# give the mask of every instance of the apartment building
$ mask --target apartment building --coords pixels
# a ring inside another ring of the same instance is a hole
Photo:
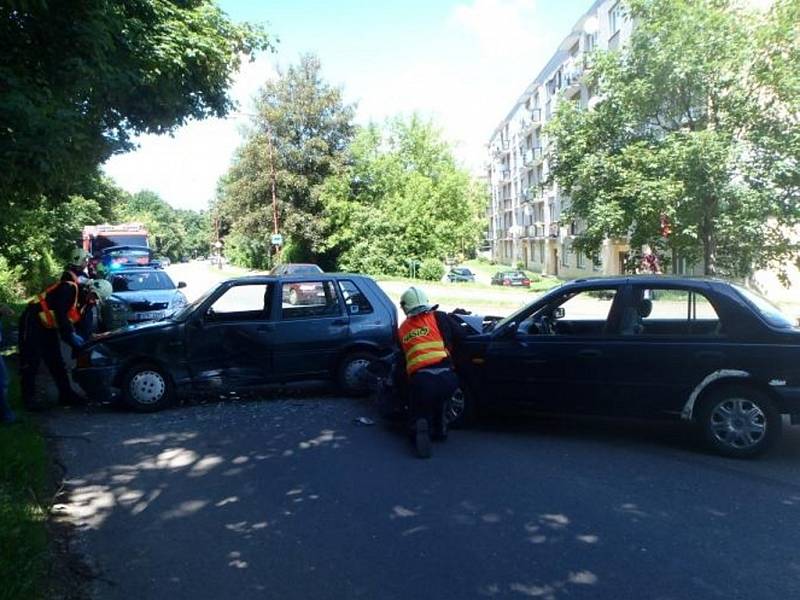
[[[495,130],[489,142],[488,176],[491,193],[489,238],[493,259],[508,264],[524,263],[528,269],[567,278],[604,274],[609,275],[623,273],[630,248],[625,240],[605,240],[598,265],[573,249],[572,244],[583,224],[577,222],[568,222],[561,217],[570,199],[560,192],[556,184],[546,185],[548,173],[548,140],[542,129],[552,117],[558,102],[574,102],[588,110],[597,99],[593,90],[588,88],[585,77],[591,66],[588,56],[594,49],[617,49],[630,37],[632,25],[624,16],[618,0],[597,0],[574,26],[542,70],[523,92],[506,117]]]

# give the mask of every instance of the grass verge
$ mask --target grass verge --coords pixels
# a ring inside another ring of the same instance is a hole
[[[46,558],[48,553],[47,508],[43,505],[47,473],[47,454],[45,441],[37,425],[21,411],[18,380],[12,364],[6,363],[10,378],[9,394],[12,406],[18,416],[18,423],[11,425],[0,424],[0,599],[39,598],[44,594]]]

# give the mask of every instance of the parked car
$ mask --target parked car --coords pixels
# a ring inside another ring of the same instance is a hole
[[[475,282],[475,276],[473,272],[468,268],[462,267],[456,267],[458,268],[453,268],[447,273],[446,277],[449,282]]]
[[[317,264],[303,263],[287,263],[273,267],[269,274],[276,276],[299,275],[314,275],[322,273],[324,272]]]
[[[187,303],[186,297],[180,290],[187,285],[182,281],[176,285],[166,272],[161,269],[150,266],[115,267],[106,277],[111,282],[113,293],[102,305],[101,320],[101,328],[108,330],[115,329],[134,323],[161,319],[185,307]]]
[[[298,282],[285,287],[283,294],[283,301],[293,305],[312,304],[324,295],[320,286],[314,284],[314,282]],[[304,275],[316,275],[324,272],[318,265],[305,263],[287,263],[275,266],[270,272],[270,275],[279,276]]]
[[[522,271],[516,270],[514,271],[504,271],[498,272],[492,277],[491,282],[492,285],[496,285],[520,287],[530,287],[530,278]]]
[[[740,457],[757,455],[775,443],[782,431],[781,415],[788,414],[794,424],[800,423],[800,328],[765,299],[740,286],[721,281],[658,276],[641,276],[577,280],[561,285],[525,307],[470,337],[458,359],[468,393],[464,411],[472,416],[480,409],[521,406],[535,411],[647,418],[679,418],[695,424],[708,444],[719,453]]]
[[[127,405],[139,411],[159,410],[172,402],[182,388],[214,390],[310,379],[333,379],[347,393],[359,394],[364,388],[360,373],[375,357],[396,350],[397,313],[393,303],[371,278],[357,275],[341,274],[333,275],[319,274],[315,276],[290,277],[254,276],[222,282],[183,309],[161,321],[136,325],[98,336],[80,352],[74,375],[90,396],[103,399],[111,388],[117,388]],[[296,306],[284,301],[286,288],[300,283],[322,287],[323,296],[313,304]]]

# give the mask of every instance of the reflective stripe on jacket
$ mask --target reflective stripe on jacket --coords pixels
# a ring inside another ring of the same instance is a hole
[[[420,369],[434,365],[449,357],[434,311],[430,311],[421,314],[409,317],[402,323],[399,329],[400,342],[405,355],[407,374],[411,375]]]
[[[66,283],[74,288],[74,298],[71,305],[67,311],[67,317],[72,324],[78,323],[81,318],[81,313],[78,307],[78,295],[79,291],[77,279],[74,275],[70,273],[74,281],[60,281],[50,286],[44,291],[36,296],[30,303],[39,305],[39,312],[38,314],[41,325],[47,329],[56,329],[58,325],[55,313],[49,306],[47,300],[48,295],[62,284]]]

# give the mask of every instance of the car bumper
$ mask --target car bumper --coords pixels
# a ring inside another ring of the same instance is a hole
[[[114,366],[106,366],[104,367],[88,367],[75,369],[73,376],[75,380],[91,399],[98,402],[107,402],[112,400],[115,396],[114,389],[114,384],[118,369]]]
[[[799,416],[797,417],[800,418],[800,387],[772,386],[771,388],[779,398],[779,408],[782,413]]]

